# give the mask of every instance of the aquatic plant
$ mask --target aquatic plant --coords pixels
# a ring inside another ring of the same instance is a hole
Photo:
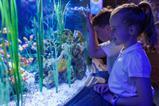
[[[2,60],[1,56],[0,59],[0,105],[4,105],[5,104],[7,106],[7,105],[9,101],[10,96],[9,93],[9,86],[10,88],[9,82],[9,78],[7,72],[7,70],[8,72],[7,67]]]
[[[64,23],[63,18],[64,20],[62,10],[62,5],[61,0],[57,0],[59,1],[57,3],[56,0],[53,0],[53,4],[55,15],[57,22],[57,36],[54,36],[53,40],[54,39],[56,43],[55,44],[56,48],[55,46],[55,52],[54,57],[55,59],[58,58],[58,52],[57,45],[58,47],[57,43],[59,43],[61,45],[62,44],[61,39],[62,32],[64,31]],[[56,61],[53,65],[53,74],[54,76],[53,77],[56,89],[56,92],[58,92],[58,84],[59,86],[58,81],[58,66]]]
[[[1,55],[0,53],[0,105],[5,104],[7,106],[7,105],[9,101],[9,95],[10,97],[9,92],[9,82],[8,78],[9,80],[7,72],[8,71],[6,66],[3,61],[5,60],[1,60],[4,58],[7,59],[7,50],[5,45],[5,41],[2,35],[3,35],[3,27],[1,27],[0,40],[1,43],[0,44],[2,48],[0,48],[0,50],[4,51],[2,53]],[[2,4],[0,2],[0,9],[1,7],[2,9]],[[4,21],[3,19],[2,21]],[[1,9],[0,10],[1,12]]]
[[[38,23],[37,27],[38,27],[36,31],[36,36],[37,50],[38,63],[39,69],[39,73],[40,79],[39,83],[40,87],[40,91],[42,92],[43,82],[43,59],[44,49],[44,45],[43,40],[44,42],[44,37],[43,32],[44,34],[43,21],[43,0],[37,0],[37,25]]]
[[[64,43],[66,43],[66,39],[63,38],[67,35],[64,34],[65,26],[64,20],[65,10],[66,9],[68,2],[65,7],[65,8],[63,8],[61,0],[58,0],[56,3],[56,0],[53,0],[53,4],[55,15],[57,22],[57,26],[56,31],[57,33],[55,37],[54,35],[54,38],[56,41],[60,46]],[[56,59],[59,53],[57,52],[61,52],[61,54],[63,54],[62,52],[65,52],[65,55],[67,51],[69,53],[67,53],[67,57],[68,57],[66,62],[67,66],[67,77],[69,85],[70,85],[71,81],[71,54],[68,54],[70,53],[69,50],[65,51],[67,50],[61,51],[56,51],[58,50],[56,46],[55,49],[55,54],[54,58]],[[56,88],[56,93],[58,90],[58,66],[56,62],[54,65],[54,80]]]
[[[19,71],[19,63],[20,59],[19,61],[18,46],[18,17],[17,13],[16,0],[9,0],[11,1],[5,0],[1,0],[0,2],[0,6],[2,21],[2,25],[6,26],[6,27],[8,30],[7,38],[9,43],[9,50],[11,61],[11,70],[13,70],[14,82],[13,86],[15,90],[16,95],[17,99],[16,97],[17,102],[16,100],[17,105],[20,105],[20,101],[22,104],[22,88],[21,75]]]
[[[71,73],[72,69],[71,62],[72,58],[71,51],[71,46],[68,47],[66,53],[67,51],[67,58],[68,56],[67,61],[67,80],[70,88],[71,84],[70,86],[71,82]]]
[[[55,15],[57,22],[57,31],[59,34],[60,35],[56,38],[60,38],[60,36],[64,30],[64,13],[61,0],[57,0],[59,1],[57,3],[56,0],[53,0],[54,7]]]
[[[56,94],[58,91],[58,84],[59,86],[58,81],[58,66],[56,61],[53,65],[53,76],[54,74],[53,78],[54,76],[54,81],[56,89]],[[57,52],[58,54],[57,49],[57,48],[55,46],[55,58],[57,58],[57,54],[58,56]]]

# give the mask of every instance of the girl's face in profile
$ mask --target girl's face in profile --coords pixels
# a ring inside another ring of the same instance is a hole
[[[112,40],[116,45],[125,44],[127,43],[130,38],[130,37],[129,33],[128,28],[123,22],[122,18],[122,14],[117,14],[113,16],[110,18],[111,33],[111,36]]]

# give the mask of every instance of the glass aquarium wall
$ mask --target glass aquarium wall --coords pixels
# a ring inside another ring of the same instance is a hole
[[[0,24],[1,28],[0,35],[0,105],[19,106],[56,106],[63,105],[76,95],[86,84],[90,73],[90,59],[88,58],[87,41],[87,30],[85,20],[83,16],[80,11],[89,8],[89,0],[0,0]]]

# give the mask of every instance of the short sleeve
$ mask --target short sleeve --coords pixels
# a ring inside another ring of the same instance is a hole
[[[102,43],[101,42],[100,46],[106,54],[108,57],[114,56],[118,54],[119,54],[119,53],[122,48],[121,44],[120,46],[116,45],[113,43],[109,41],[106,42]]]
[[[134,55],[129,57],[128,60],[127,65],[128,63],[127,69],[128,67],[128,76],[131,77],[141,77],[150,78],[151,68],[151,66],[147,57],[147,56],[140,54],[136,54]]]

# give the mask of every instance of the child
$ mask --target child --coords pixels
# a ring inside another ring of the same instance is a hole
[[[101,11],[101,12],[94,17],[92,19],[92,23],[89,24],[90,20],[90,19],[87,20],[89,25],[88,26],[90,27],[89,30],[92,28],[94,30],[92,30],[94,34],[94,36],[93,34],[94,39],[93,43],[97,45],[99,46],[97,47],[104,48],[115,48],[110,51],[119,51],[117,52],[118,53],[121,48],[121,46],[116,46],[108,41],[110,40],[111,28],[110,30],[109,20],[111,12],[111,11],[105,8]],[[91,98],[95,98],[97,97],[101,98],[99,96],[95,91],[94,92],[92,87],[85,87],[82,91],[78,93],[79,94],[65,105],[66,106],[71,106],[75,105],[73,106],[83,105],[89,103],[89,105],[91,105],[92,104],[88,101],[93,99]],[[109,56],[107,56],[107,62],[109,65],[107,66],[109,66],[108,68],[107,70],[110,70],[110,68],[109,68],[110,66],[111,68],[114,61],[112,59],[113,57],[115,60],[116,56],[114,58],[114,55],[115,54],[116,54],[116,53],[113,52],[111,53],[114,53],[112,56],[112,54],[109,54]],[[97,40],[98,38],[101,42],[105,42],[99,45]],[[104,57],[105,59],[106,54],[103,54],[105,55],[98,57],[100,58]],[[99,105],[98,100],[97,100],[96,104]],[[92,105],[95,105],[94,102]],[[84,103],[81,101],[85,101]],[[104,76],[106,77],[105,73]],[[105,104],[104,101],[103,104]],[[91,56],[94,57],[96,56]],[[90,35],[91,37],[91,34]],[[106,42],[107,41],[109,42]],[[111,63],[110,61],[111,60]]]
[[[151,11],[149,4],[146,2],[142,2],[138,5],[132,4],[125,4],[120,6],[113,10],[111,14],[110,23],[110,25],[112,29],[112,38],[113,42],[117,45],[122,44],[125,46],[121,50],[119,55],[113,66],[108,82],[108,86],[104,86],[99,84],[94,87],[94,90],[102,95],[105,100],[113,105],[117,105],[136,106],[151,106],[152,104],[152,94],[150,77],[151,73],[151,66],[148,58],[143,48],[142,47],[141,43],[137,42],[137,38],[141,33],[146,32],[148,32],[145,30],[152,30],[149,28],[154,28],[152,16],[151,18],[149,14],[153,12],[146,11],[144,11],[148,9],[143,9],[143,6],[150,9]],[[147,34],[145,35],[150,35],[145,38],[151,39],[151,34]],[[104,54],[98,51],[98,55],[102,55]],[[104,88],[109,90],[107,91],[103,91]],[[151,26],[153,27],[148,27]],[[149,42],[152,43],[154,42]]]
[[[104,8],[101,12],[94,17],[93,18],[91,23],[90,19],[91,21],[90,17],[85,18],[87,19],[87,25],[90,33],[89,36],[89,53],[91,58],[103,58],[107,57],[107,71],[110,71],[113,65],[115,59],[116,59],[119,52],[122,47],[121,45],[117,46],[112,42],[110,42],[111,38],[111,30],[109,22],[110,15],[112,10],[110,10],[106,8]],[[98,41],[97,40],[98,38],[100,42],[102,42],[100,45]],[[98,54],[100,51],[101,55]]]

